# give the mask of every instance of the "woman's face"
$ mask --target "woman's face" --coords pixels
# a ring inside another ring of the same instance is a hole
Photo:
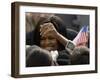
[[[58,48],[58,42],[56,38],[53,36],[55,35],[51,33],[53,32],[49,32],[43,36],[41,36],[40,41],[40,47],[49,51],[53,50],[57,50]],[[50,24],[46,25],[48,26]],[[49,27],[50,27],[51,26],[49,26]]]
[[[57,40],[53,37],[53,35],[49,33],[50,34],[46,34],[43,38],[42,36],[40,42],[40,47],[42,47],[44,49],[49,50],[47,51],[56,50],[58,49],[58,44]]]

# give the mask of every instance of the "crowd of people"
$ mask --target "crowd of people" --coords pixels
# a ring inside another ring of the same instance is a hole
[[[45,14],[35,14],[35,18],[38,15],[37,19],[30,17],[35,20],[32,21],[37,21],[33,30],[27,33],[26,34],[26,67],[47,66],[52,66],[69,65],[76,65],[85,64],[89,64],[89,49],[88,47],[83,45],[77,46],[75,44],[73,41],[73,40],[77,35],[77,33],[73,30],[72,30],[68,32],[67,31],[66,26],[63,22],[62,19],[57,16],[56,16],[52,14],[45,15]],[[28,39],[30,35],[30,38],[31,36],[30,40]],[[29,16],[28,14],[27,18]],[[26,24],[28,24],[27,21]],[[29,25],[26,26],[29,27]]]

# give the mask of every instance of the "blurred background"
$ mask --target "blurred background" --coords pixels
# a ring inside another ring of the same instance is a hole
[[[33,30],[40,18],[41,17],[45,17],[55,15],[61,18],[66,26],[66,28],[72,29],[78,32],[80,31],[78,30],[80,30],[82,26],[89,26],[89,15],[78,15],[64,14],[57,14],[43,13],[35,13],[27,12],[26,15],[26,32],[29,32]]]

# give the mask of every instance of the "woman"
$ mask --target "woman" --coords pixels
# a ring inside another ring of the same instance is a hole
[[[66,27],[60,18],[56,16],[53,16],[48,18],[46,17],[41,18],[36,27],[34,31],[34,44],[40,46],[41,46],[40,41],[41,41],[41,37],[42,37],[47,34],[51,34],[52,36],[59,40],[58,42],[59,46],[60,47],[56,50],[61,50],[66,48],[64,47],[66,43],[67,39],[68,38],[63,38],[66,37]],[[60,41],[61,40],[57,38],[59,38],[62,37],[64,37],[62,38],[66,40],[64,41]],[[60,35],[60,37],[58,36]]]
[[[70,42],[69,41],[66,37],[66,27],[60,18],[56,16],[52,16],[48,18],[41,18],[36,27],[34,31],[34,45],[36,45],[42,48],[51,52],[52,51],[54,51],[54,54],[53,52],[51,53],[53,57],[55,53],[56,58],[55,56],[56,60],[54,58],[54,62],[55,62],[59,65],[63,65],[70,64],[70,58],[69,60],[70,52],[66,50],[65,49],[66,45]],[[72,42],[71,43],[74,45]],[[56,50],[56,54],[55,52]]]

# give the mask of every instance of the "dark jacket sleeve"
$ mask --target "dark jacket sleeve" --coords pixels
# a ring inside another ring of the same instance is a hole
[[[69,65],[71,63],[70,59],[70,55],[68,51],[65,50],[57,52],[59,53],[59,56],[57,58],[57,63],[60,65]]]

